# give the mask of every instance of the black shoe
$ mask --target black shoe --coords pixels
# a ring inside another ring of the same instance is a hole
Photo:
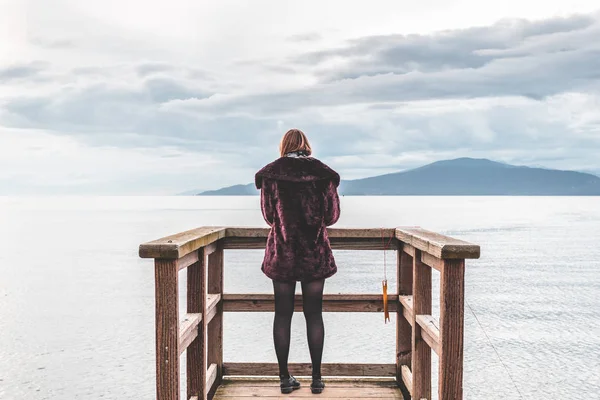
[[[313,394],[318,394],[322,393],[325,387],[325,385],[321,378],[313,378],[312,382],[310,387]]]
[[[300,383],[294,377],[290,375],[289,377],[285,378],[280,377],[280,385],[281,393],[286,394],[292,393],[292,391],[299,389],[300,389]]]

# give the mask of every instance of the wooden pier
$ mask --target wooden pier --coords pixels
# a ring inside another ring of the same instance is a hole
[[[316,396],[320,399],[353,399],[366,398],[389,399],[431,399],[431,349],[439,356],[438,387],[440,400],[462,400],[463,366],[464,285],[465,259],[480,258],[479,246],[419,228],[363,229],[328,229],[332,249],[355,250],[385,250],[382,237],[393,238],[390,248],[397,252],[397,291],[388,295],[389,310],[396,313],[396,362],[392,364],[323,364],[322,371],[327,387],[321,395],[311,395],[308,381],[303,381],[303,388],[290,395],[280,394],[277,363],[232,363],[223,361],[223,312],[274,312],[274,298],[273,294],[228,294],[223,289],[224,249],[265,249],[268,228],[201,227],[140,245],[139,252],[141,258],[154,258],[156,298],[156,374],[157,400],[180,400],[180,357],[185,351],[187,360],[187,400],[219,399],[228,400],[254,398],[279,399]],[[325,312],[382,312],[383,296],[379,294],[325,294],[323,305]],[[178,310],[178,271],[187,268],[187,314],[180,316]],[[440,272],[440,319],[432,317],[432,269]],[[296,376],[310,376],[310,364],[290,364],[290,373]],[[295,311],[302,310],[301,296],[297,294]]]

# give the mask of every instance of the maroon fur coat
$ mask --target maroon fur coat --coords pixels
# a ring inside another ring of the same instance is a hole
[[[261,206],[264,219],[271,228],[267,241],[262,270],[269,278],[278,281],[307,281],[327,278],[338,272],[330,245],[326,227],[336,223],[340,215],[339,197],[337,191],[340,179],[338,174],[322,162],[312,157],[282,157],[264,167],[255,176],[256,187],[261,190]]]

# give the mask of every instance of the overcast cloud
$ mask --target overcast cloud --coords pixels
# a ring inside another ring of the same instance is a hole
[[[290,127],[299,127],[309,134],[317,155],[350,179],[401,170],[441,159],[469,156],[482,157],[518,164],[600,172],[600,15],[593,1],[576,1],[567,8],[560,2],[506,2],[501,6],[468,1],[455,5],[435,0],[409,6],[390,1],[373,1],[354,6],[342,1],[321,2],[243,1],[198,2],[182,0],[146,2],[129,0],[99,2],[55,0],[51,9],[44,0],[12,1],[0,4],[0,132],[0,194],[171,194],[196,188],[207,189],[252,181],[253,172],[276,156],[279,137]]]

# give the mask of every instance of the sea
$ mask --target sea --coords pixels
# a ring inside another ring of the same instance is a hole
[[[257,197],[139,197],[0,197],[0,400],[155,399],[154,273],[152,260],[138,258],[138,244],[200,226],[264,226]],[[481,245],[481,259],[466,262],[464,389],[465,399],[499,400],[512,399],[600,399],[600,197],[350,197],[342,197],[342,216],[336,227],[372,227],[419,226]],[[326,335],[324,362],[394,363],[395,322],[385,324],[381,313],[325,313]],[[224,321],[224,361],[276,362],[271,335],[272,313],[226,313]],[[380,251],[335,251],[339,272],[326,282],[325,293],[380,293],[386,259],[389,284],[394,288],[394,254]],[[270,293],[272,284],[260,271],[262,250],[232,250],[225,253],[225,293]],[[303,314],[294,315],[290,362],[309,362]],[[439,274],[434,271],[434,315],[439,313]],[[181,274],[181,297],[185,296],[185,273]],[[437,372],[437,356],[433,355],[433,369]],[[433,372],[435,394],[438,376]]]

